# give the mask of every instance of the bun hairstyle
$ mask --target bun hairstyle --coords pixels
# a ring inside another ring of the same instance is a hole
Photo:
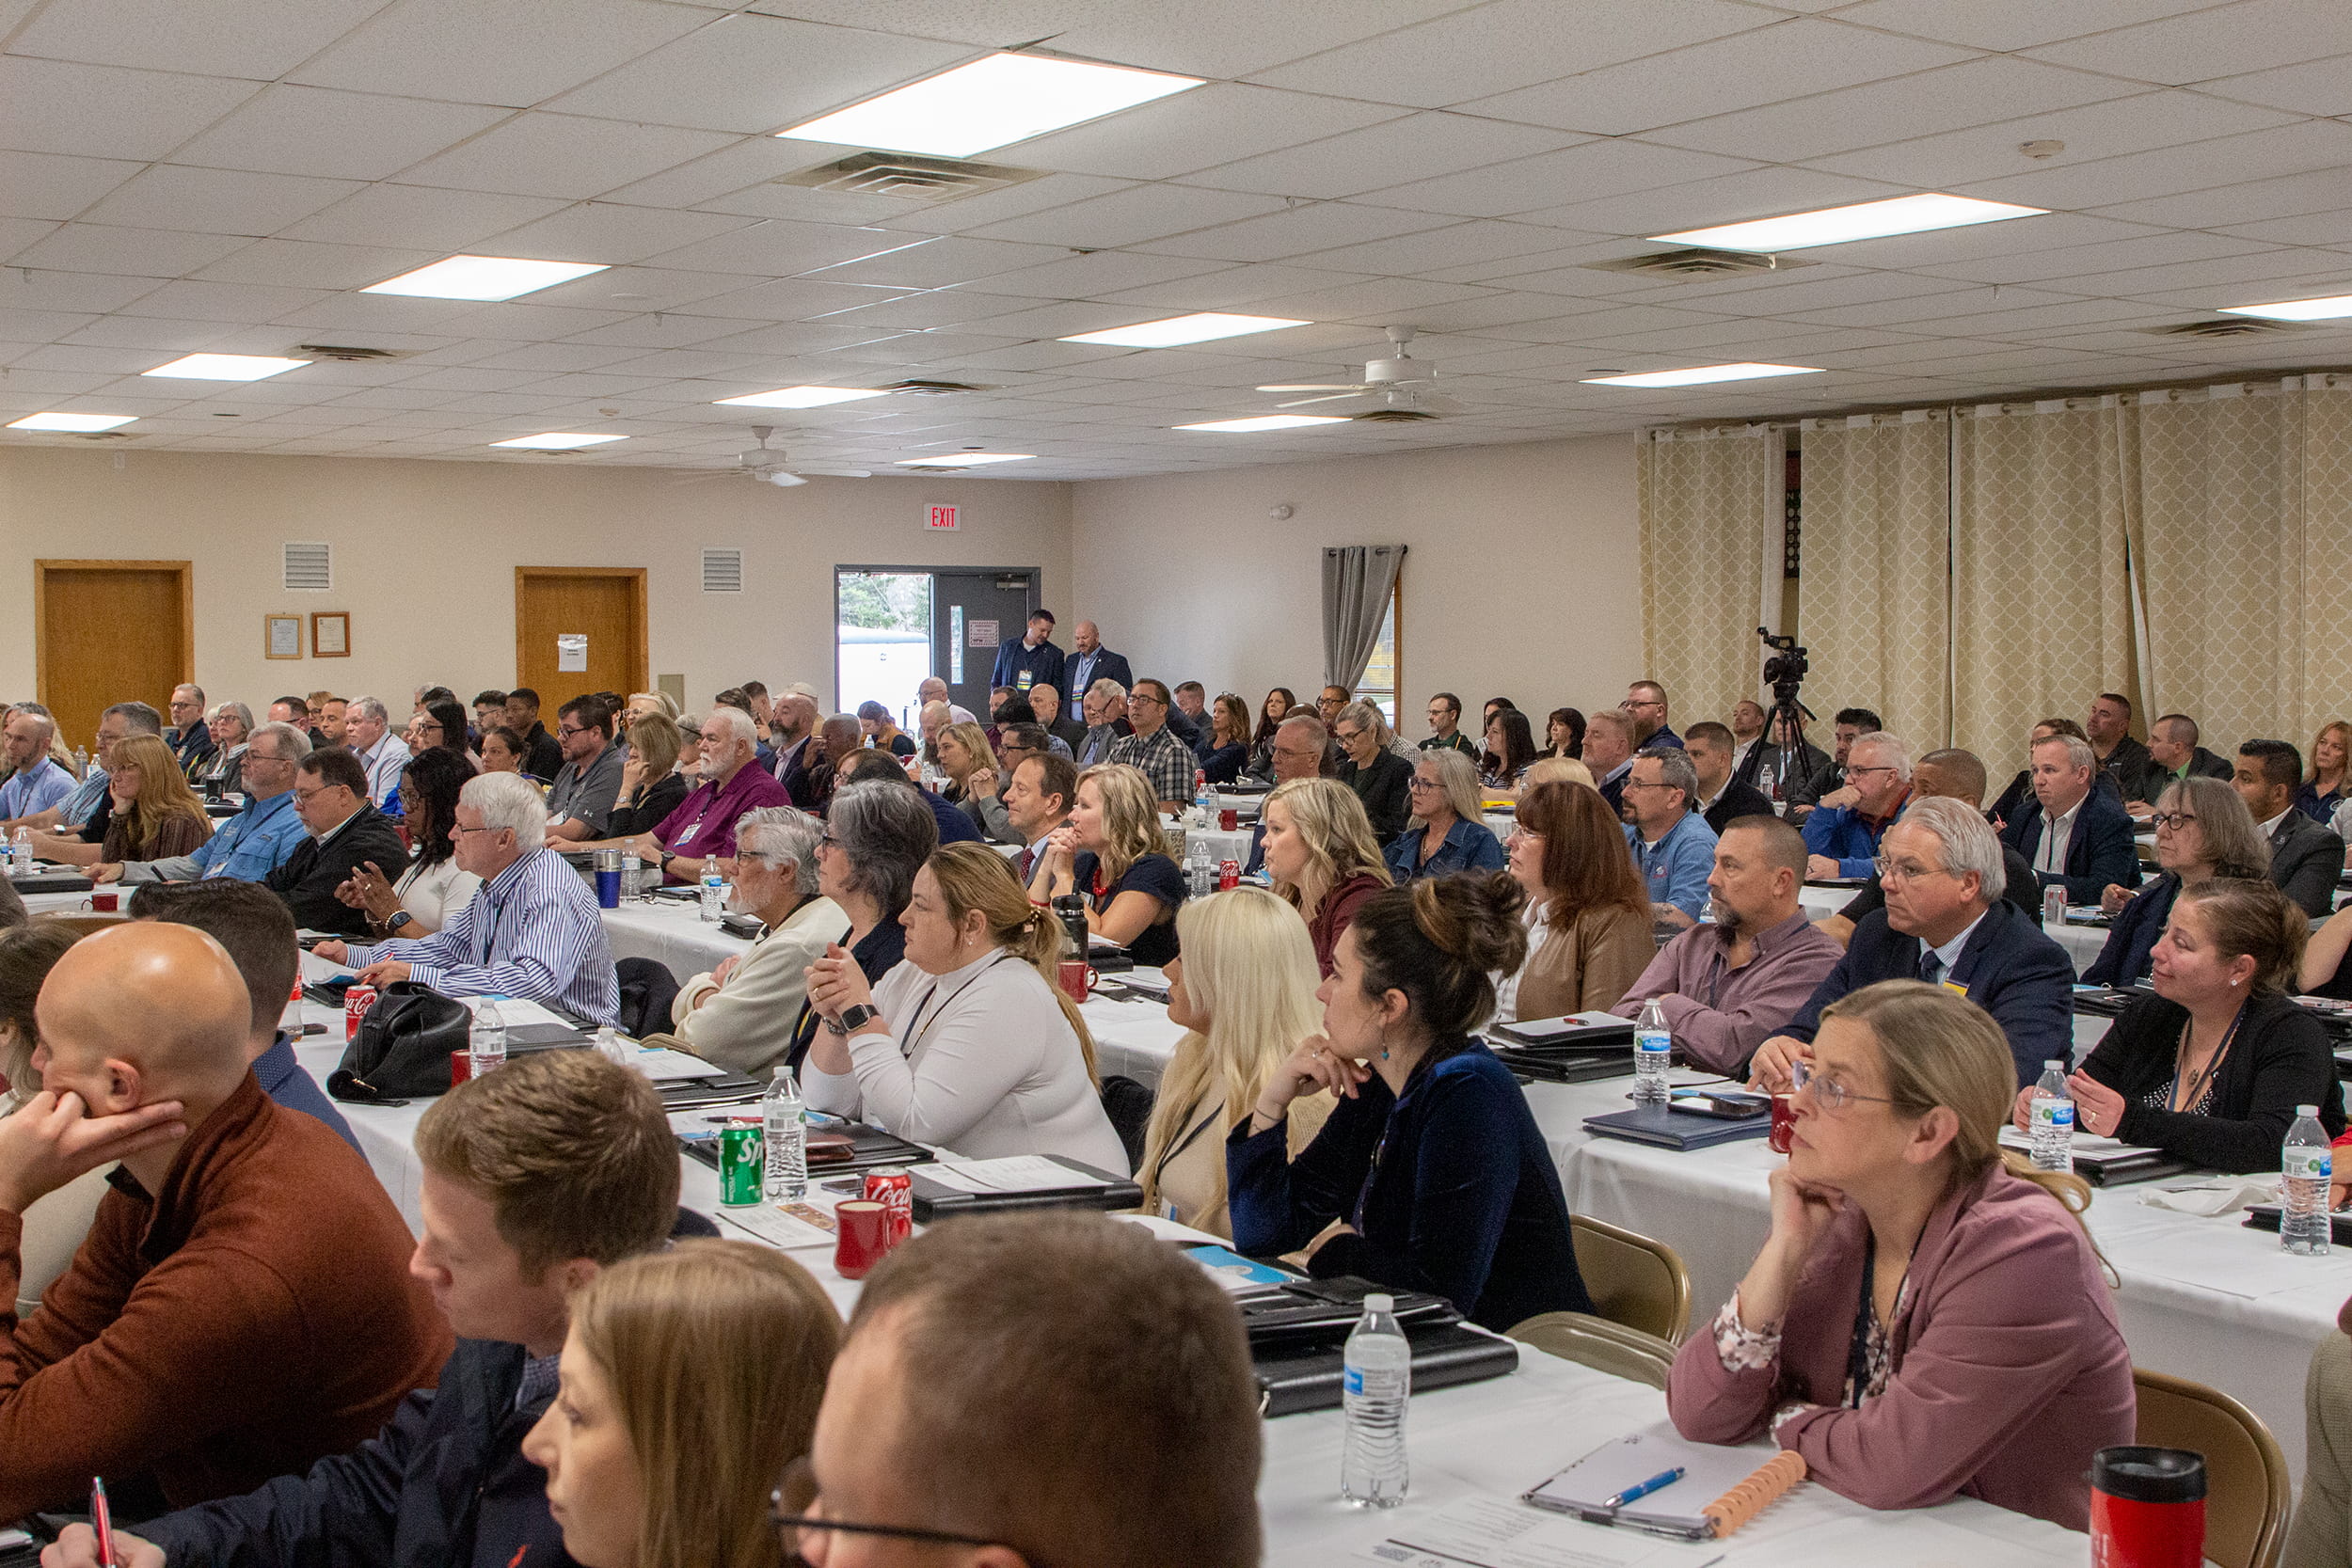
[[[1443,1048],[1485,1023],[1496,1006],[1492,972],[1517,972],[1527,958],[1526,928],[1519,918],[1524,894],[1508,873],[1428,879],[1375,893],[1359,904],[1351,926],[1364,968],[1363,994],[1375,999],[1392,989],[1405,994],[1413,1016]]]
[[[2248,955],[2257,962],[2250,988],[2256,996],[2275,996],[2289,990],[2297,974],[2310,934],[2310,919],[2270,880],[2217,877],[2201,883],[2182,888],[2175,903],[2195,903],[2220,955],[2228,961]]]

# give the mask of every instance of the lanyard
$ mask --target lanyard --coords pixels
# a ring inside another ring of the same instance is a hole
[[[2192,1111],[2215,1077],[2234,1039],[2244,1016],[2245,1006],[2243,1003],[2233,1019],[2220,1043],[2204,1067],[2190,1084],[2186,1101],[2182,1099],[2181,1077],[2194,1029],[2194,1018],[2185,1022],[2176,1055],[2176,1067],[2168,1108],[2181,1112]]]
[[[939,989],[939,982],[935,979],[914,1009],[914,1023],[901,1051],[902,1057],[911,1059],[929,1028],[937,1022],[950,1003],[965,990],[1000,963],[1015,958],[1017,955],[1000,949],[993,958],[940,1002],[939,1007],[927,1021],[922,1014],[930,1006]]]
[[[1221,1101],[1213,1101],[1208,1112],[1198,1120],[1181,1138],[1164,1151],[1153,1166],[1149,1180],[1156,1190],[1168,1165],[1194,1143],[1220,1117],[1223,1107]]]

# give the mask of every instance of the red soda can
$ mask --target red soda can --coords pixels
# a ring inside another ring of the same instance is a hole
[[[892,1246],[911,1238],[913,1225],[912,1178],[902,1167],[878,1167],[866,1173],[862,1196],[866,1200],[882,1202],[890,1215]]]
[[[1226,858],[1220,862],[1217,886],[1219,891],[1232,891],[1238,887],[1240,879],[1240,864],[1237,859]]]
[[[344,993],[346,1042],[356,1037],[363,1019],[378,999],[377,990],[373,986],[356,981]]]

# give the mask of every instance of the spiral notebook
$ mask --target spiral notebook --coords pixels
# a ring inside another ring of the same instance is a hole
[[[1662,1422],[1604,1445],[1522,1496],[1525,1502],[1598,1524],[1620,1526],[1683,1540],[1696,1541],[1727,1537],[1805,1477],[1803,1456],[1786,1449],[1758,1464],[1759,1449],[1692,1443]],[[1678,1465],[1686,1472],[1679,1480],[1622,1507],[1608,1507],[1609,1498]]]

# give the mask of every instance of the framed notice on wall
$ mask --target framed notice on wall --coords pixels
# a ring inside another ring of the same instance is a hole
[[[270,614],[264,616],[265,627],[264,648],[265,657],[271,659],[299,659],[302,656],[302,618],[295,614]]]
[[[313,612],[310,617],[311,654],[313,657],[338,657],[350,656],[348,612]]]

